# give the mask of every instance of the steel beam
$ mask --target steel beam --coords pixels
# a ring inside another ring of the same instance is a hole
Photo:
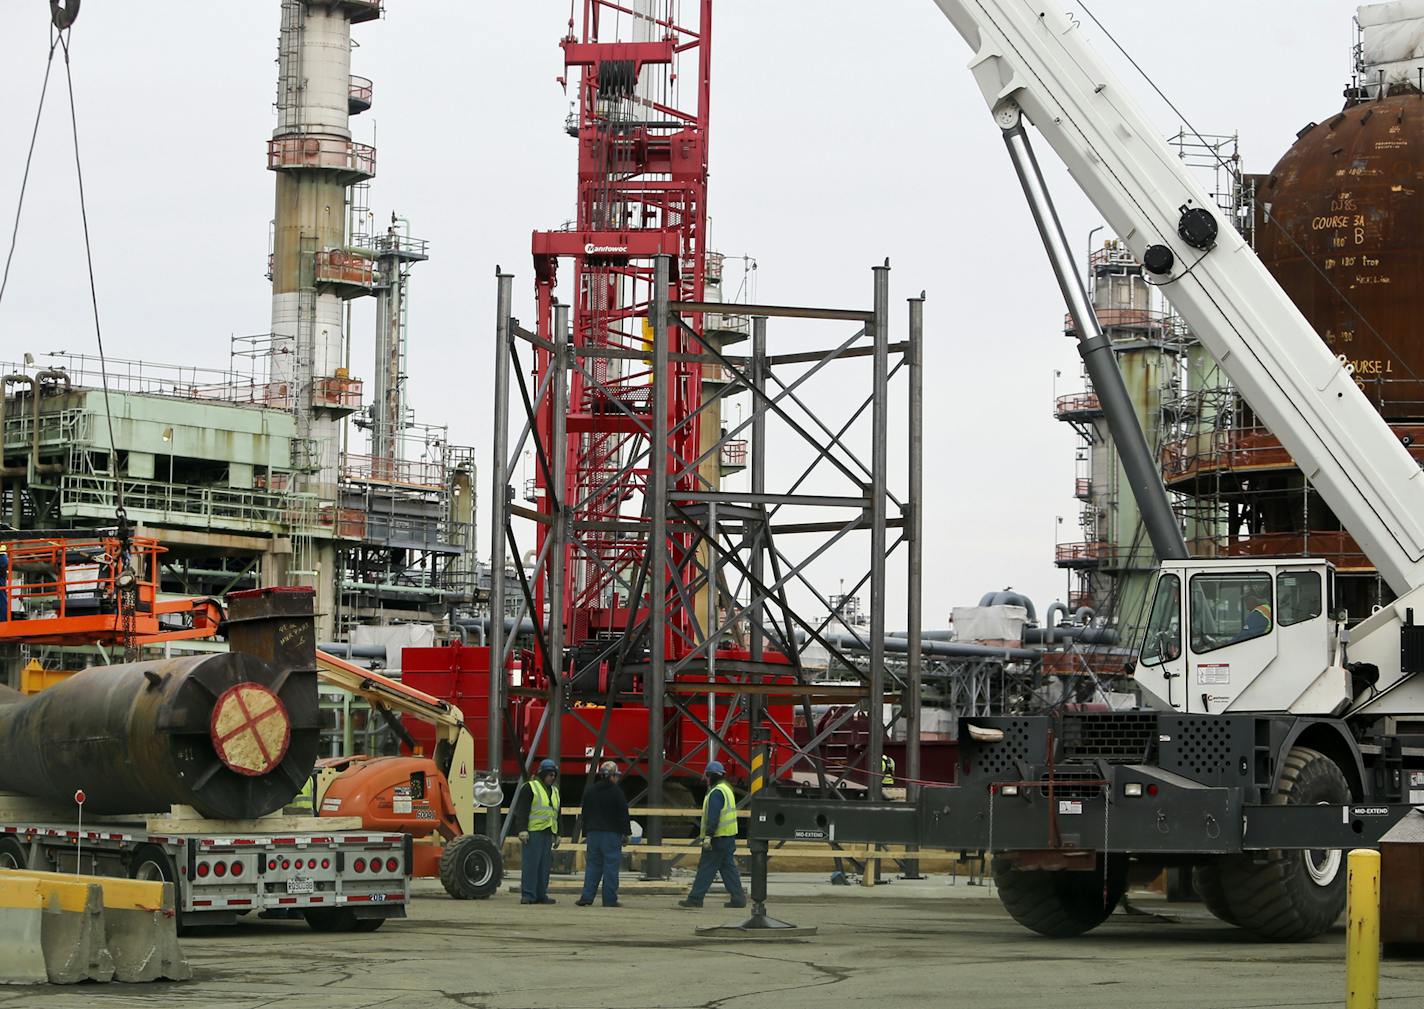
[[[504,637],[506,540],[505,533],[508,486],[506,480],[506,465],[509,437],[509,395],[511,340],[512,274],[497,273],[496,359],[494,381],[494,436],[491,499],[491,576],[489,652],[491,657],[489,676],[489,707],[487,727],[488,757],[491,771],[498,778],[502,764],[503,717],[507,702],[503,663],[497,659],[503,654]],[[488,836],[497,837],[500,832],[500,809],[497,803],[488,810]]]

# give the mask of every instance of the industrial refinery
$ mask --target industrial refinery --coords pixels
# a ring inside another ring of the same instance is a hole
[[[0,192],[9,238],[0,295],[0,1005],[86,1006],[114,981],[133,1005],[689,1006],[960,1002],[978,1007],[1424,1005],[1424,480],[1424,243],[1424,0],[1180,11],[1181,30],[1123,0],[1071,0],[1065,12],[1018,0],[734,4],[726,0],[584,0],[441,12],[399,0],[253,0],[243,14],[16,0],[4,49],[11,92]],[[1248,68],[1202,58],[1227,17],[1261,43]]]

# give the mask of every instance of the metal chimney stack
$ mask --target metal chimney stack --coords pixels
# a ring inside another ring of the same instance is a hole
[[[375,279],[371,260],[351,248],[348,232],[348,190],[375,175],[375,149],[352,141],[349,117],[370,107],[371,82],[350,74],[351,25],[380,18],[384,0],[282,0],[277,101],[278,124],[268,147],[268,167],[277,174],[271,273],[273,289],[272,318],[271,398],[289,405],[298,416],[298,435],[307,457],[299,461],[309,475],[308,488],[324,496],[334,495],[338,477],[341,418],[359,406],[360,386],[346,372],[343,302],[349,298],[370,293]]]

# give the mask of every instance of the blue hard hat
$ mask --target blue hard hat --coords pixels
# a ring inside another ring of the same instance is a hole
[[[558,767],[555,761],[549,758],[544,758],[539,765],[539,775],[551,772],[558,773]]]
[[[707,774],[725,775],[725,768],[721,762],[714,760],[707,763],[706,770]]]

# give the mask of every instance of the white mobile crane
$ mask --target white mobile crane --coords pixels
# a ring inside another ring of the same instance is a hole
[[[1083,37],[1080,23],[1035,0],[934,0],[975,53],[969,67],[1000,127],[1079,334],[1080,348],[1161,564],[1136,672],[1145,707],[1129,712],[1064,712],[961,720],[961,763],[955,787],[924,788],[917,803],[848,803],[810,794],[764,793],[752,803],[752,852],[771,840],[813,837],[991,852],[1002,902],[1019,922],[1046,935],[1077,935],[1101,924],[1125,892],[1129,858],[1194,869],[1195,885],[1210,909],[1223,920],[1272,938],[1307,938],[1328,929],[1343,909],[1346,882],[1339,849],[1372,845],[1424,796],[1424,625],[1414,625],[1416,607],[1424,619],[1424,473],[1356,385],[1347,363],[1334,357],[1234,228],[1218,222],[1221,212]],[[1397,600],[1348,631],[1333,610],[1333,569],[1324,560],[1190,559],[1105,338],[1096,322],[1029,144],[1025,123],[1032,124],[1271,431],[1397,594]]]

